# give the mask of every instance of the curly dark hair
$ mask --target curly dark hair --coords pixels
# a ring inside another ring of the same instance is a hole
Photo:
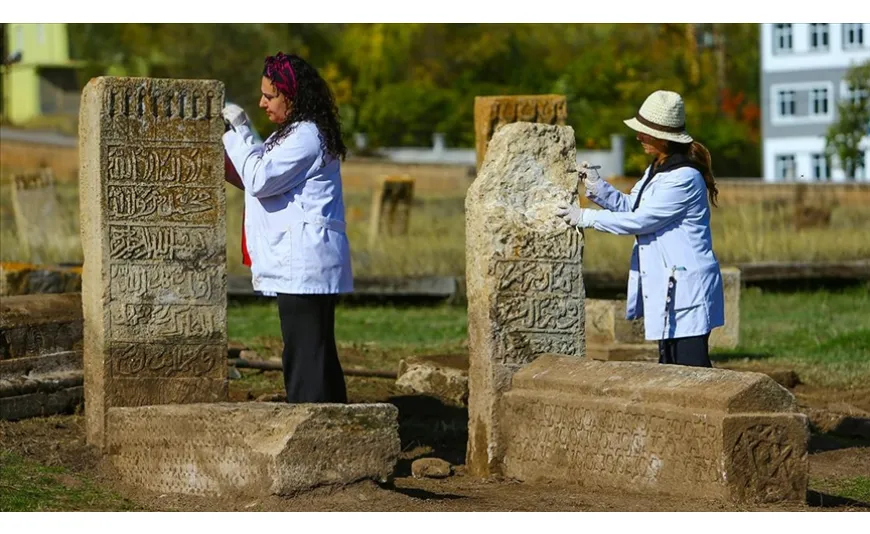
[[[298,122],[307,121],[315,123],[319,131],[322,149],[337,159],[344,159],[348,150],[342,140],[339,114],[331,89],[315,68],[297,55],[290,54],[286,56],[290,63],[295,77],[295,94],[291,100],[292,105],[289,116],[266,141],[266,151],[270,150],[292,132]],[[264,66],[263,75],[275,83],[276,79],[269,75],[268,67]]]

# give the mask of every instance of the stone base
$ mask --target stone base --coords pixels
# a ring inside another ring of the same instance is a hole
[[[455,356],[429,356],[404,359],[400,362],[396,385],[406,393],[415,394],[429,395],[451,403],[463,405],[467,404],[468,394],[468,357]]]
[[[580,361],[566,357],[545,354],[513,376],[512,389],[503,396],[504,475],[519,480],[563,480],[593,487],[739,502],[805,502],[808,476],[807,447],[808,440],[807,417],[799,412],[793,395],[765,375],[715,369],[623,362]]]
[[[366,479],[385,481],[391,477],[400,452],[398,429],[398,410],[391,404],[317,404],[222,403],[109,408],[107,418],[107,459],[125,483],[156,492],[207,495],[265,496],[270,494],[287,495],[321,486],[347,484]]]
[[[59,414],[73,413],[84,400],[83,387],[82,354],[79,350],[55,354],[8,360],[0,360],[0,420],[15,420]]]
[[[652,342],[648,344],[620,344],[598,345],[587,345],[587,356],[589,360],[612,361],[658,362],[659,358],[658,346]]]
[[[6,262],[0,262],[0,296],[8,296],[47,293],[81,292],[81,267],[65,267],[46,265],[33,265],[24,263]]]
[[[81,293],[65,293],[59,294],[25,295],[4,297],[0,303],[0,360],[37,356],[72,350],[82,350],[83,340],[83,326]]]
[[[614,344],[631,344],[644,343],[644,319],[630,320],[625,319],[626,307],[626,300],[586,299],[586,334],[587,344],[605,345]]]

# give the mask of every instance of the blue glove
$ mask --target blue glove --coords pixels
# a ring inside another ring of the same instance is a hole
[[[568,224],[576,227],[587,228],[592,226],[594,221],[594,215],[592,210],[581,208],[577,206],[560,203],[557,207],[556,215],[560,217]]]

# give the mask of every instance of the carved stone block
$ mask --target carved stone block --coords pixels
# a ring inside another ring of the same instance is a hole
[[[735,267],[721,267],[725,302],[725,325],[715,329],[711,332],[709,342],[710,348],[735,348],[739,343],[740,313],[741,271]]]
[[[107,456],[109,461],[125,484],[155,492],[256,497],[273,494],[288,495],[322,486],[334,486],[369,479],[385,482],[391,478],[400,450],[397,407],[389,404],[344,405],[328,404],[288,404],[251,402],[114,408],[108,410]]]
[[[104,446],[106,410],[110,407],[173,403],[217,402],[226,399],[226,316],[225,205],[221,110],[224,100],[224,85],[218,81],[99,77],[90,81],[83,91],[80,118],[81,233],[85,260],[82,287],[85,328],[84,361],[87,435],[89,444]]]
[[[520,480],[559,479],[593,487],[743,502],[805,502],[808,476],[807,444],[809,436],[806,416],[798,412],[795,396],[765,375],[716,369],[623,362],[583,362],[563,356],[545,355],[514,375],[512,389],[503,396],[504,475]]]
[[[541,354],[554,352],[581,358],[585,351],[584,290],[581,261],[584,235],[555,216],[556,204],[576,200],[576,184],[574,131],[569,127],[517,123],[504,126],[494,135],[484,166],[466,196],[466,268],[468,299],[469,357],[469,436],[467,458],[470,473],[480,477],[499,473],[501,450],[498,408],[502,393],[509,387],[512,373]]]
[[[565,126],[567,117],[567,101],[565,95],[513,95],[509,96],[475,96],[474,116],[476,145],[476,151],[477,169],[479,170],[483,164],[487,148],[497,128],[506,124],[517,122],[529,122]]]

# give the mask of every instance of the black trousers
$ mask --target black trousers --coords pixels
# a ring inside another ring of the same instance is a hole
[[[665,339],[658,342],[659,346],[659,363],[703,367],[712,367],[708,352],[708,345],[709,333],[704,335],[680,338]]]
[[[282,356],[283,370],[287,402],[292,403],[347,403],[345,379],[338,357],[334,332],[335,311],[337,295],[302,295],[278,294],[278,306],[284,347]]]

